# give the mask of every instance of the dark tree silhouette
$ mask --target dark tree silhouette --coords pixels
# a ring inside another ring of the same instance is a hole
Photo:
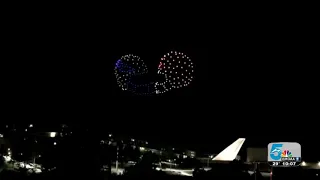
[[[0,155],[0,172],[2,168],[4,168],[5,163],[3,162],[5,162],[3,156]]]
[[[136,176],[149,177],[153,177],[158,175],[160,174],[158,173],[163,174],[155,170],[156,165],[154,165],[160,161],[159,157],[155,154],[151,152],[148,152],[144,154],[143,157],[134,167],[127,169],[127,171],[126,175],[129,176],[135,177]]]
[[[128,160],[138,162],[136,161],[140,160],[141,153],[140,152],[139,148],[133,148],[129,146],[126,146],[123,150],[123,154],[126,158]]]
[[[188,168],[201,167],[201,162],[198,160],[194,158],[189,158],[189,157],[187,158],[182,160],[182,162],[181,167],[184,168]]]

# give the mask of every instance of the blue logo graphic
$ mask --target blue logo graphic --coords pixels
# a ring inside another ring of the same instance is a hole
[[[270,151],[270,157],[274,160],[280,160],[281,158],[281,149],[283,146],[283,144],[273,144]]]

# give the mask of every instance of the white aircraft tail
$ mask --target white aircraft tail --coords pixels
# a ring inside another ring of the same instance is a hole
[[[213,159],[213,161],[233,161],[237,156],[245,140],[245,138],[240,138],[238,139],[222,151],[216,156]]]

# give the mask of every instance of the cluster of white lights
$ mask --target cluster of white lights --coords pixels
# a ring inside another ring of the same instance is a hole
[[[311,164],[307,165],[309,164],[304,161],[302,161],[301,166],[309,166]],[[319,163],[318,161],[317,166],[320,166],[320,162]],[[313,165],[312,163],[311,166]]]
[[[192,62],[190,58],[186,55],[180,52],[175,51],[171,51],[171,52],[164,55],[161,59],[160,63],[158,67],[158,74],[165,76],[165,81],[163,82],[157,82],[155,85],[155,89],[157,94],[165,93],[166,92],[172,89],[181,88],[189,85],[193,79],[194,67]]]
[[[115,74],[117,82],[117,83],[121,89],[125,91],[127,90],[135,93],[140,86],[133,83],[131,81],[134,76],[137,76],[142,75],[148,73],[148,71],[147,67],[142,59],[141,60],[139,56],[132,55],[134,54],[131,54],[123,56],[116,62],[115,69]]]
[[[135,94],[140,95],[161,94],[173,89],[185,87],[189,85],[193,79],[194,66],[190,58],[186,55],[180,52],[175,51],[171,51],[163,56],[160,61],[158,68],[158,75],[163,76],[163,80],[155,82],[151,82],[144,84],[140,84],[133,81],[133,78],[142,75],[149,73],[147,67],[140,57],[131,54],[123,56],[116,63],[115,70],[115,74],[117,82],[120,88],[125,91],[129,91]]]

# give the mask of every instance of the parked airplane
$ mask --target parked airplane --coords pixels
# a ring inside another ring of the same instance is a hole
[[[216,156],[211,160],[215,161],[233,161],[237,156],[242,146],[245,141],[245,138],[240,138],[238,139],[222,151]]]

